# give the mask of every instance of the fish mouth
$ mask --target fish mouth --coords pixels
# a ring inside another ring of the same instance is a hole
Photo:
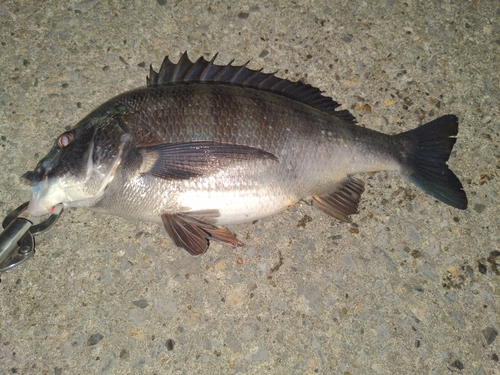
[[[49,214],[53,212],[58,204],[61,204],[63,200],[59,189],[55,188],[53,183],[52,185],[48,179],[44,179],[43,181],[35,185],[30,185],[33,192],[27,211],[30,215],[35,217]]]
[[[29,203],[27,210],[30,216],[37,217],[43,216],[48,214],[52,214],[58,205],[62,204],[60,203],[55,205],[48,208],[44,208],[37,205],[38,204],[34,201],[32,199]]]
[[[39,217],[55,213],[53,212],[58,211],[57,209],[60,205],[62,208],[63,204],[59,203],[46,209],[41,209],[34,204],[33,205],[33,200],[29,202],[27,210],[30,216],[35,217]]]
[[[33,186],[40,183],[47,177],[48,169],[41,165],[41,163],[38,163],[38,164],[33,171],[28,171],[21,176],[20,179],[22,182],[28,185]]]
[[[29,171],[25,173],[20,177],[21,182],[27,185],[33,185],[38,179],[36,174],[35,171]]]

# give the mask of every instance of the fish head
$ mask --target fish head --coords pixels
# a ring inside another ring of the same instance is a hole
[[[24,174],[21,178],[32,187],[32,196],[27,211],[33,216],[40,216],[52,212],[57,204],[68,206],[91,206],[101,197],[107,187],[111,182],[120,164],[123,152],[129,138],[125,128],[125,121],[123,116],[108,112],[96,111],[85,118],[74,128],[61,134],[55,141],[53,147],[47,155],[39,161],[35,169]]]

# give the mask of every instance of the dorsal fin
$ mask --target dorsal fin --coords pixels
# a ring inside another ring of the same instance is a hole
[[[262,90],[285,96],[303,103],[330,114],[347,122],[356,123],[355,119],[348,110],[335,111],[340,105],[329,97],[323,96],[319,89],[299,81],[295,82],[276,77],[274,73],[262,73],[262,69],[258,70],[252,70],[246,67],[248,62],[241,66],[232,66],[232,61],[227,65],[223,66],[214,64],[217,54],[209,61],[205,60],[203,56],[194,62],[192,62],[185,51],[177,63],[171,62],[166,56],[158,73],[150,66],[150,75],[147,79],[147,87],[154,87],[185,83],[210,83],[234,85]]]

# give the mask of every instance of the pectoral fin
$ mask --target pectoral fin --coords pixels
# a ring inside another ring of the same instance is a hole
[[[361,180],[349,177],[341,182],[337,190],[330,194],[319,196],[313,196],[312,203],[318,208],[330,215],[340,220],[347,222],[351,222],[351,219],[347,216],[356,213],[361,195],[364,190],[364,184]]]
[[[243,243],[238,240],[229,230],[223,227],[218,227],[211,223],[214,217],[218,216],[218,210],[203,211],[172,214],[163,214],[161,217],[167,232],[177,246],[183,248],[193,256],[205,253],[209,246],[209,241],[212,240],[223,242],[235,246],[243,246]]]
[[[143,158],[140,173],[149,173],[160,178],[171,179],[187,179],[202,176],[216,171],[231,163],[244,160],[261,159],[267,159],[278,160],[274,155],[261,149],[253,147],[242,145],[204,141],[193,141],[193,142],[169,144],[162,144],[153,146],[141,147],[139,150]]]

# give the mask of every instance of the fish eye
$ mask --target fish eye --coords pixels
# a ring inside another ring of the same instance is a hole
[[[57,143],[60,148],[63,148],[67,146],[74,138],[74,133],[72,132],[69,132],[62,134],[59,138]]]

